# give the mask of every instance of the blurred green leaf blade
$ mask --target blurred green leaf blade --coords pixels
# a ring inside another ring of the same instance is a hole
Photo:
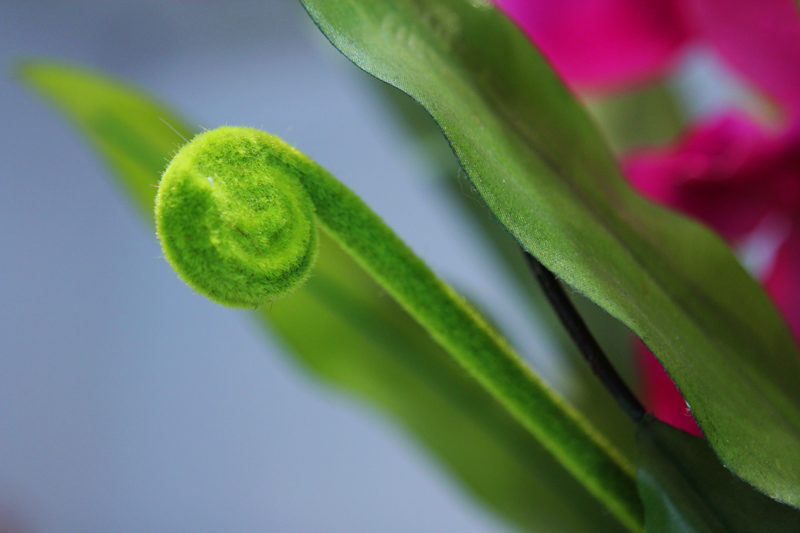
[[[125,178],[118,181],[139,206],[146,209],[147,218],[151,219],[156,189],[161,173],[179,146],[183,143],[181,136],[189,138],[194,130],[175,114],[143,91],[132,91],[128,85],[93,71],[59,62],[29,60],[18,62],[17,71],[21,79],[58,107],[88,138],[102,158],[116,174]]]
[[[466,173],[490,209],[517,241],[552,271],[631,328],[661,360],[685,397],[710,443],[725,464],[743,478],[777,499],[800,507],[800,361],[794,341],[770,301],[721,240],[706,229],[674,213],[651,204],[632,191],[620,174],[615,159],[589,117],[526,38],[487,2],[462,0],[340,0],[301,0],[313,19],[337,49],[363,69],[409,94],[431,113],[448,139]]]
[[[639,455],[638,478],[639,488],[645,507],[646,533],[653,533],[727,533],[755,533],[765,531],[777,533],[800,531],[800,511],[772,500],[735,476],[721,465],[704,440],[685,433],[648,416],[638,426]]]
[[[316,376],[383,409],[396,418],[473,493],[497,513],[526,531],[620,531],[625,529],[540,446],[538,442],[489,395],[348,257],[325,236],[316,271],[306,287],[257,315],[262,323],[276,330],[289,343],[297,360]],[[181,140],[167,124],[188,138],[193,133],[178,116],[140,90],[90,70],[58,63],[28,61],[19,68],[22,79],[50,100],[80,128],[151,224],[153,203],[159,175]]]

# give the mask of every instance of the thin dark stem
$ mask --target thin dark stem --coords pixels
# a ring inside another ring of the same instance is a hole
[[[591,333],[580,315],[553,274],[529,253],[524,252],[527,261],[547,297],[562,323],[586,360],[606,388],[626,414],[632,421],[637,422],[645,415],[645,409],[615,369]]]

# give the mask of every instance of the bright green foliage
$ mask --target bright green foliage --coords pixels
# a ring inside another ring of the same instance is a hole
[[[398,306],[376,289],[362,269],[323,238],[318,264],[307,285],[276,304],[272,313],[262,312],[261,317],[278,329],[296,350],[295,355],[316,374],[385,408],[404,424],[477,495],[499,513],[527,531],[618,531],[626,524],[629,529],[641,530],[640,520],[612,515],[575,477],[575,465],[567,472],[530,432],[530,420],[523,423],[473,379]],[[68,113],[113,165],[117,177],[130,190],[142,192],[133,196],[142,212],[151,213],[155,193],[154,184],[163,167],[161,160],[174,150],[174,138],[158,117],[163,113],[180,132],[188,131],[181,121],[133,88],[82,69],[54,64],[41,63],[25,65],[24,78]],[[529,402],[532,412],[541,404],[543,415],[554,419],[553,436],[569,441],[562,452],[576,454],[573,461],[580,469],[582,461],[609,490],[608,499],[620,498],[637,518],[639,501],[628,479],[628,465],[621,467],[613,454],[586,437],[568,414],[564,420],[545,392],[537,403],[535,393]],[[118,125],[114,139],[134,138],[142,142],[111,144],[102,136],[97,115]],[[338,194],[343,186],[334,181],[321,184],[320,195]],[[139,112],[130,116],[118,102],[134,104]],[[79,96],[88,89],[96,97],[87,104]],[[363,205],[348,192],[345,201]],[[117,157],[128,164],[117,164]]]
[[[302,0],[312,18],[335,46],[360,67],[408,93],[431,113],[446,135],[466,173],[489,208],[518,242],[558,276],[626,324],[651,348],[678,385],[715,452],[732,471],[775,498],[800,507],[800,359],[793,339],[770,301],[721,240],[699,225],[642,199],[627,186],[608,147],[585,112],[522,33],[485,1],[451,0]]]
[[[687,434],[648,416],[638,426],[639,455],[638,482],[646,513],[646,533],[792,533],[800,531],[800,511],[772,500],[735,476],[718,462],[705,441]]]
[[[541,533],[589,533],[626,531],[619,521],[570,474],[554,460],[553,456],[407,314],[333,241],[321,232],[319,257],[314,272],[302,289],[275,303],[271,312],[266,308],[260,312],[260,318],[277,330],[292,348],[295,356],[315,374],[336,386],[367,400],[392,416],[422,445],[436,456],[468,491],[522,531]]]
[[[313,206],[301,183],[302,175],[296,160],[299,154],[280,139],[254,129],[238,127],[224,127],[200,134],[180,150],[163,174],[156,200],[156,226],[166,257],[183,279],[201,293],[221,304],[237,307],[255,307],[290,293],[308,277],[316,254],[317,240]]]
[[[227,135],[241,135],[243,144],[265,142],[264,150],[244,150],[245,154],[282,159],[293,168],[290,175],[296,176],[310,197],[320,222],[335,240],[446,349],[532,432],[552,454],[631,528],[636,528],[641,518],[638,498],[630,481],[630,473],[619,456],[588,424],[578,413],[564,403],[537,378],[504,341],[480,316],[434,274],[361,200],[316,163],[284,144],[276,144],[272,136],[255,137],[251,130],[244,128],[225,128],[222,135],[226,138],[219,154],[213,142],[205,146],[212,152],[204,156],[211,160],[231,158],[229,143],[239,147],[239,141],[228,140]],[[188,263],[198,270],[216,268],[204,265],[201,259],[216,259],[202,247],[205,256],[181,260],[183,270]],[[200,199],[184,204],[193,211],[197,209],[203,222],[209,193],[203,192]],[[194,173],[192,187],[199,187],[207,170],[213,171],[209,163],[200,174]],[[275,148],[289,150],[286,154],[274,153]],[[213,218],[216,228],[220,216],[215,214]],[[273,165],[269,164],[264,170],[270,172]],[[215,279],[203,274],[205,281]]]

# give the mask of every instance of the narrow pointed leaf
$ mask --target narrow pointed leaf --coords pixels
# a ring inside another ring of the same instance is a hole
[[[274,328],[294,350],[293,355],[315,375],[386,410],[396,418],[474,494],[503,517],[526,531],[621,531],[626,529],[555,461],[549,453],[406,314],[372,282],[356,263],[324,237],[318,265],[309,283],[290,297],[275,303],[272,312],[259,312],[258,319]],[[58,106],[83,131],[146,216],[151,222],[156,182],[176,146],[176,134],[165,125],[161,117],[188,139],[192,130],[166,108],[134,88],[83,69],[54,63],[27,63],[21,69],[22,78]]]
[[[627,186],[608,147],[585,112],[522,33],[484,0],[301,0],[312,18],[333,44],[361,68],[408,93],[430,112],[443,130],[473,185],[497,218],[521,244],[551,270],[631,328],[659,358],[683,394],[715,452],[731,470],[774,498],[800,507],[800,358],[791,336],[770,301],[717,236],[689,220],[645,201]]]

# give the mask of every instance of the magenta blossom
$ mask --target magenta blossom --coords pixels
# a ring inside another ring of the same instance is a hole
[[[642,151],[627,158],[624,163],[624,170],[634,186],[647,197],[696,218],[717,231],[735,248],[756,277],[762,282],[787,321],[795,337],[800,340],[800,122],[781,134],[771,133],[743,115],[730,113],[699,125],[674,147]],[[697,428],[678,392],[658,362],[641,344],[638,349],[642,354],[644,386],[647,396],[645,402],[659,419],[696,434]]]
[[[624,167],[634,186],[651,199],[695,217],[720,233],[735,248],[766,288],[789,323],[796,338],[800,339],[800,12],[794,0],[585,0],[492,0],[528,34],[569,85],[581,91],[606,91],[645,81],[667,74],[688,46],[700,46],[714,51],[718,58],[782,105],[795,125],[782,134],[771,133],[742,115],[729,114],[696,126],[676,147],[637,153],[625,161]],[[699,435],[699,430],[680,395],[659,362],[638,342],[646,404],[661,420]]]
[[[651,79],[668,71],[688,45],[709,46],[727,64],[788,108],[793,115],[800,108],[800,42],[800,13],[794,0],[768,0],[761,2],[749,0],[560,0],[494,0],[495,4],[510,16],[540,48],[568,83],[581,90],[608,90]]]

